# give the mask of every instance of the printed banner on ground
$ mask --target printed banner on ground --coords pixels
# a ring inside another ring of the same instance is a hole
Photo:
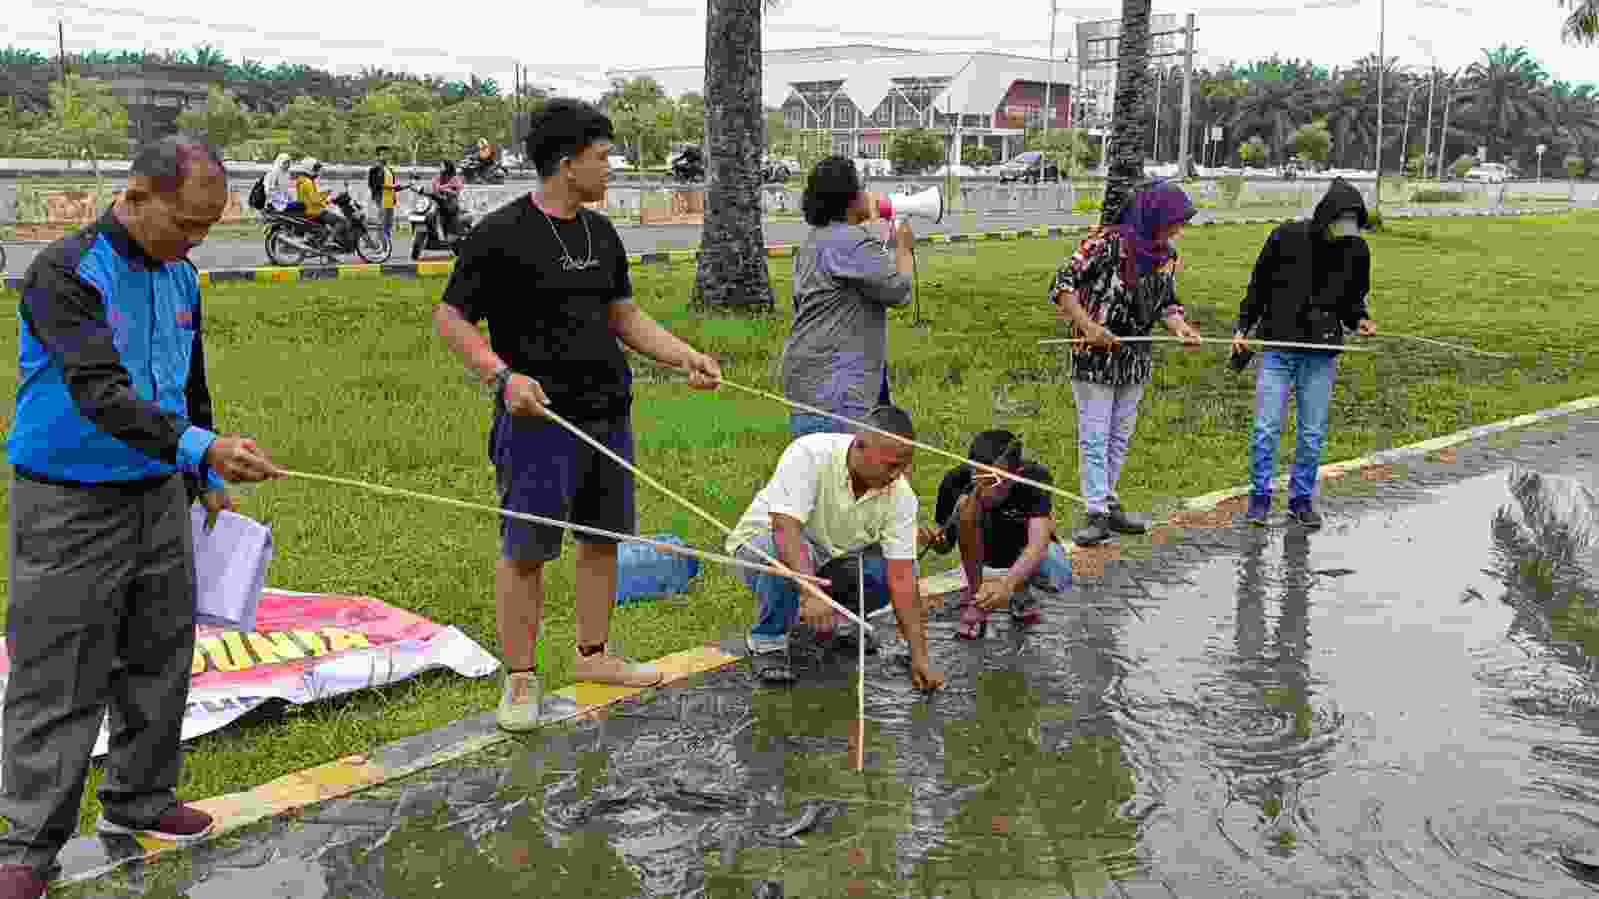
[[[455,627],[447,627],[369,597],[299,593],[267,589],[258,601],[256,629],[248,632],[205,624],[197,625],[190,696],[181,736],[186,740],[221,729],[262,704],[276,699],[302,705],[368,688],[394,684],[434,668],[448,668],[465,677],[485,677],[498,669],[499,661]],[[0,692],[9,674],[9,657],[0,645]],[[107,751],[108,733],[103,729],[93,754],[99,756]]]

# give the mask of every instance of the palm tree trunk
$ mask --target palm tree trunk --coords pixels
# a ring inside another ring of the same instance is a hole
[[[708,181],[702,237],[693,299],[701,307],[773,309],[774,305],[764,241],[761,195],[760,161],[765,142],[765,115],[763,107],[761,17],[765,0],[708,0],[705,78],[705,149]]]
[[[1123,0],[1116,89],[1106,188],[1101,220],[1102,227],[1114,224],[1119,218],[1121,209],[1144,176],[1143,167],[1149,118],[1147,108],[1150,92],[1149,57],[1149,23],[1151,0]]]

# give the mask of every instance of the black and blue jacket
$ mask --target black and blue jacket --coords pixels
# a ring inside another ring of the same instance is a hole
[[[20,477],[68,485],[137,482],[185,474],[191,496],[225,485],[204,461],[215,434],[202,345],[199,273],[188,259],[167,264],[147,255],[109,209],[97,222],[48,246],[30,264],[22,284],[18,393],[13,427],[7,442],[8,457]]]

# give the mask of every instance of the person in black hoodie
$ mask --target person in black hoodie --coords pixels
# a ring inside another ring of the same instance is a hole
[[[1290,390],[1296,398],[1298,430],[1294,463],[1289,482],[1289,516],[1304,527],[1317,528],[1322,522],[1312,503],[1326,431],[1338,356],[1346,328],[1367,337],[1377,332],[1365,303],[1370,286],[1370,251],[1358,233],[1371,227],[1360,191],[1341,178],[1335,179],[1309,219],[1282,224],[1272,232],[1260,253],[1240,310],[1233,342],[1234,363],[1247,360],[1246,336],[1258,325],[1259,340],[1326,344],[1327,350],[1264,351],[1257,381],[1256,409],[1250,446],[1251,493],[1246,520],[1263,527],[1270,513],[1277,447]]]

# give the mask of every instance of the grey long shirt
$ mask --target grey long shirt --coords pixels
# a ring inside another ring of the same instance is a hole
[[[893,243],[885,249],[881,236],[865,226],[837,223],[813,229],[794,257],[794,324],[782,352],[782,378],[787,398],[856,419],[875,406],[886,366],[886,307],[906,305],[911,297],[911,278],[897,271]]]

